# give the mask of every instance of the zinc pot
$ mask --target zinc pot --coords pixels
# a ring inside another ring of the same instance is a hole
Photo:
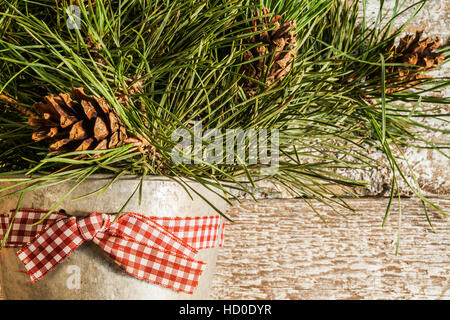
[[[45,299],[58,300],[73,299],[77,300],[176,299],[208,299],[215,266],[218,248],[199,250],[196,259],[206,262],[206,268],[200,278],[199,284],[193,295],[171,290],[130,276],[125,273],[92,242],[84,243],[64,261],[37,283],[31,283],[27,274],[23,265],[16,256],[18,249],[4,248],[0,253],[0,274],[3,294],[8,299],[20,300],[29,299]],[[135,212],[146,216],[165,217],[192,217],[218,214],[199,194],[203,196],[221,212],[225,212],[228,203],[220,197],[200,184],[184,181],[198,193],[191,191],[187,192],[186,187],[177,182],[165,177],[148,177],[143,181],[141,202],[137,193],[127,205],[124,212]],[[139,184],[141,178],[126,177],[116,181],[99,197],[92,195],[79,200],[74,199],[99,189],[106,185],[111,178],[103,175],[94,175],[83,182],[59,207],[69,214],[80,217],[89,215],[94,211],[113,214],[119,211]],[[56,202],[73,187],[75,181],[67,181],[57,185],[28,192],[24,197],[21,208],[47,210],[53,207]],[[0,214],[6,214],[17,206],[18,196],[0,199]],[[79,285],[74,285],[73,276],[79,276]],[[6,186],[12,182],[0,182],[0,189]]]

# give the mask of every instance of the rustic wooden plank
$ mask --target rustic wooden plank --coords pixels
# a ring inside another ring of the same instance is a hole
[[[381,226],[387,199],[366,198],[361,200],[353,199],[348,202],[359,211],[349,214],[347,219],[334,213],[323,205],[315,203],[318,212],[327,219],[330,230],[303,200],[265,200],[258,203],[244,201],[231,209],[228,214],[236,221],[227,225],[225,245],[219,256],[212,294],[212,299],[450,299],[450,226],[447,220],[437,214],[431,214],[436,233],[432,233],[419,202],[411,199],[402,199],[402,230],[399,254],[395,256],[395,247],[398,224],[398,207],[396,203],[385,228]],[[432,199],[437,203],[450,213],[450,199]]]

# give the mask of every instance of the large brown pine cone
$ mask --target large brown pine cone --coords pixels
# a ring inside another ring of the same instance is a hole
[[[394,82],[392,87],[387,89],[387,92],[394,92],[420,83],[420,79],[429,77],[423,72],[434,70],[436,66],[443,62],[446,55],[437,53],[434,51],[439,48],[440,42],[438,37],[433,41],[429,38],[422,40],[419,39],[422,37],[423,31],[417,31],[415,35],[410,34],[401,38],[398,46],[391,46],[388,50],[393,48],[393,56],[386,61],[388,63],[401,63],[413,66],[390,66],[386,68],[386,76],[390,75]]]
[[[122,123],[120,119],[109,106],[104,98],[98,98],[85,94],[83,88],[73,88],[71,95],[67,93],[61,93],[57,96],[51,95],[45,97],[46,103],[39,102],[35,103],[34,107],[37,113],[44,119],[30,118],[28,123],[39,128],[34,132],[32,137],[34,141],[40,141],[49,138],[56,140],[49,147],[49,151],[55,153],[90,150],[100,150],[111,149],[129,143],[128,141],[139,142],[140,140],[136,138],[129,139],[126,128]]]
[[[296,21],[290,21],[281,23],[281,17],[278,15],[271,19],[267,17],[255,19],[253,23],[253,32],[268,30],[275,26],[275,30],[265,31],[252,36],[248,40],[247,45],[261,44],[248,50],[244,54],[244,61],[250,61],[260,56],[261,58],[243,65],[243,74],[248,77],[264,83],[269,86],[276,82],[281,80],[287,75],[291,68],[292,59],[296,56],[297,47],[295,30],[296,28]],[[241,85],[248,96],[252,96],[256,94],[258,90],[259,84],[246,78]],[[262,13],[267,16],[270,12],[265,8]]]

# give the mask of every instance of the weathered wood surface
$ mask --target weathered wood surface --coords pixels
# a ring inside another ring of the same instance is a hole
[[[395,256],[395,248],[398,225],[398,206],[396,203],[386,225],[381,226],[388,199],[365,198],[348,202],[359,212],[349,214],[346,219],[322,205],[315,203],[317,209],[328,222],[329,229],[303,200],[265,200],[258,203],[245,201],[231,209],[228,214],[236,221],[227,225],[225,245],[219,255],[212,295],[212,299],[450,299],[450,225],[447,220],[438,214],[431,215],[435,233],[429,227],[419,201],[402,198],[402,226],[399,253]],[[444,199],[432,199],[450,213],[450,198]]]

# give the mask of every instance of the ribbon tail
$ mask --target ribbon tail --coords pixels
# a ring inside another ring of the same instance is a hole
[[[51,225],[40,233],[28,244],[20,250],[16,254],[19,259],[23,264],[33,283],[38,281],[65,259],[68,256],[80,245],[85,241],[79,234],[76,222],[76,218],[72,217],[67,219],[62,219]]]
[[[225,221],[221,216],[218,215],[214,216],[209,216],[187,217],[182,218],[176,217],[175,218],[169,217],[152,217],[151,220],[163,226],[167,231],[180,238],[186,243],[198,250],[212,248],[219,246],[223,246],[223,233]]]
[[[14,218],[12,217],[15,210],[11,210],[11,214],[4,214],[0,215],[0,241],[3,241],[10,226],[11,228],[8,238],[5,243],[5,248],[20,248],[33,240],[43,230],[57,221],[65,218],[66,215],[56,212],[53,213],[45,219],[42,223],[36,224],[47,212],[46,211],[30,209],[32,210],[23,209],[18,211]]]
[[[204,262],[198,261],[178,253],[175,253],[152,246],[107,233],[103,233],[102,235],[98,235],[94,240],[114,262],[128,274],[138,279],[159,285],[177,291],[192,294],[198,285],[200,277],[206,266]]]

